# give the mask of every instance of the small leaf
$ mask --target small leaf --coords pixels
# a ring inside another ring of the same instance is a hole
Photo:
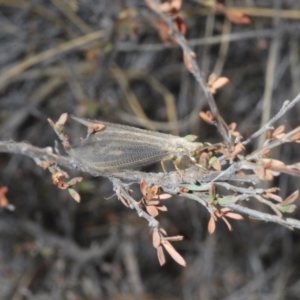
[[[205,122],[209,124],[212,124],[214,120],[214,118],[211,112],[209,111],[205,112],[201,111],[199,114],[200,118]]]
[[[292,204],[291,205],[281,206],[282,205],[277,205],[277,207],[281,212],[286,213],[293,213],[296,209],[297,208],[296,205]]]
[[[155,217],[159,214],[158,211],[155,206],[146,206],[146,209],[149,214],[154,217]]]
[[[219,198],[218,199],[218,203],[221,205],[226,205],[235,203],[238,199],[234,196],[225,196],[227,197]]]
[[[237,154],[241,152],[245,149],[244,145],[241,143],[237,143],[234,148],[234,154]]]
[[[182,236],[174,236],[172,237],[166,237],[163,239],[170,241],[181,241],[185,238]]]
[[[233,211],[229,208],[225,208],[227,207],[223,208],[222,207],[221,211],[223,214],[229,212]]]
[[[140,188],[142,195],[146,195],[147,191],[149,188],[149,187],[144,179],[143,179],[140,184]]]
[[[296,191],[286,198],[281,204],[283,206],[291,204],[296,201],[299,196],[299,192],[298,190]]]
[[[184,36],[186,35],[187,31],[187,26],[184,20],[184,19],[179,16],[178,16],[173,20],[174,24],[179,32]]]
[[[83,178],[81,177],[76,177],[72,179],[67,183],[71,186],[74,186],[75,185],[79,182],[81,182]]]
[[[222,217],[223,220],[226,224],[230,232],[231,230],[232,232],[232,227],[228,221],[227,222],[226,218]]]
[[[230,218],[238,220],[242,220],[244,219],[242,215],[236,213],[228,212],[227,214],[226,212],[226,217],[230,217]]]
[[[272,136],[276,138],[277,136],[283,133],[285,129],[285,125],[282,125],[280,126],[273,131]]]
[[[167,207],[163,205],[159,205],[155,207],[157,208],[157,209],[161,211],[168,211]]]
[[[172,196],[172,195],[165,193],[166,194],[156,195],[154,196],[153,199],[166,200],[171,198]]]
[[[209,161],[209,165],[211,165],[215,170],[220,171],[221,171],[221,164],[217,157],[213,156],[214,157],[211,157]]]
[[[167,235],[167,231],[166,233],[165,229],[161,228],[159,228],[159,231],[165,235]]]
[[[299,141],[300,137],[300,132],[299,132],[295,134],[291,137],[291,140],[295,141]]]
[[[167,240],[162,241],[162,243],[163,246],[173,259],[179,264],[183,266],[186,266],[186,261],[184,259],[175,249]]]
[[[163,266],[166,262],[165,255],[164,255],[162,246],[161,245],[157,247],[157,254],[160,265],[161,266]]]
[[[232,123],[228,125],[228,129],[231,131],[234,131],[237,127],[237,123],[233,122]]]
[[[160,188],[159,186],[153,186],[151,189],[151,193],[153,194],[153,198],[155,194],[156,196],[159,192]]]
[[[198,137],[195,135],[187,135],[183,138],[190,142],[194,142]]]
[[[55,129],[55,125],[53,121],[49,118],[47,120],[50,125],[53,129]]]
[[[70,194],[73,198],[75,201],[79,203],[80,201],[80,195],[77,193],[78,192],[71,188],[68,188],[68,190]]]
[[[212,84],[212,88],[216,90],[224,86],[229,83],[229,79],[225,77],[221,77],[219,78]]]
[[[271,193],[266,193],[265,197],[270,198],[278,202],[282,202],[283,201],[282,197],[279,196],[275,194]]]
[[[63,113],[59,118],[59,120],[55,123],[57,124],[55,125],[62,126],[66,123],[68,116],[68,114],[67,113]]]
[[[153,232],[153,237],[152,235],[153,240],[152,238],[153,245],[155,248],[159,248],[158,247],[161,243],[161,238],[159,233],[157,229],[156,228]]]
[[[5,186],[1,187],[0,188],[0,207],[4,207],[6,208],[13,207],[13,205],[10,205],[7,196],[6,198],[7,191],[8,193],[8,188]]]
[[[160,201],[158,200],[148,200],[146,201],[147,205],[152,206],[150,205],[155,206],[156,206],[160,204]]]
[[[214,218],[211,216],[211,217],[208,224],[208,230],[209,234],[213,234],[215,230],[216,226]]]
[[[244,24],[246,25],[251,23],[251,19],[250,18],[247,14],[242,11],[235,9],[226,9],[225,12],[226,17],[233,23],[238,24]]]
[[[1,196],[6,194],[8,192],[8,188],[9,187],[4,186],[0,187],[0,194]]]

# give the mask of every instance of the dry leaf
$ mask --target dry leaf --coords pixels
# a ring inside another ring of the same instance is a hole
[[[228,19],[229,20],[233,23],[238,24],[249,24],[251,23],[251,19],[250,18],[247,14],[242,11],[234,9],[225,9],[225,14]]]
[[[233,153],[236,155],[237,154],[243,151],[244,149],[245,151],[245,149],[244,145],[240,142],[241,143],[238,143],[235,145]]]
[[[208,77],[207,86],[209,90],[212,94],[215,94],[217,90],[218,89],[229,83],[229,79],[225,77],[219,77],[214,73],[213,73]]]
[[[271,193],[266,193],[265,196],[266,198],[270,198],[278,202],[282,202],[283,201],[282,197],[279,196],[275,194]]]
[[[299,132],[295,134],[291,137],[291,140],[299,142],[300,138],[300,132]]]
[[[226,212],[226,217],[230,217],[230,218],[238,220],[242,220],[244,219],[242,215],[236,213],[228,212],[227,214]]]
[[[171,237],[166,237],[163,239],[170,241],[182,241],[184,237],[182,236],[173,236]]]
[[[234,131],[236,129],[237,125],[238,124],[234,122],[228,125],[228,128],[230,131]]]
[[[8,192],[8,188],[6,187],[1,187],[0,190],[0,207],[7,207],[9,204],[9,202],[6,196],[7,192]]]
[[[261,159],[262,162],[264,162],[264,168],[280,168],[285,167],[285,164],[281,161],[280,160],[264,158],[265,159]]]
[[[185,21],[180,17],[178,16],[173,20],[174,24],[179,32],[184,36],[186,35],[187,31],[187,27]]]
[[[166,194],[157,195],[152,198],[156,199],[163,200],[169,199],[173,196],[172,195],[165,193]]]
[[[167,240],[163,240],[162,243],[162,244],[166,250],[175,261],[179,264],[183,266],[186,266],[186,261],[184,259],[175,249]]]
[[[199,114],[200,118],[204,121],[209,124],[212,124],[214,119],[214,118],[211,112],[209,111],[205,112],[201,111]]]
[[[146,209],[149,214],[154,217],[155,217],[159,214],[157,208],[154,206],[146,206]]]
[[[57,126],[62,126],[66,123],[68,116],[68,114],[67,113],[63,113],[59,118],[59,119],[56,123]]]
[[[213,234],[215,230],[216,226],[214,218],[211,216],[211,217],[208,224],[208,230],[209,234]]]
[[[157,205],[156,208],[161,211],[168,211],[167,207],[166,207],[163,205]]]
[[[226,224],[230,232],[231,230],[232,232],[232,227],[228,221],[227,222],[226,218],[222,217],[222,218]]]
[[[215,158],[217,159],[214,159],[213,163],[211,164],[214,169],[218,171],[221,171],[222,167],[220,162],[219,159]]]
[[[162,246],[161,245],[157,247],[157,254],[160,265],[161,266],[163,266],[166,262],[165,255],[164,255]]]
[[[167,233],[163,228],[159,228],[159,231],[163,233],[165,235],[167,235]]]
[[[286,126],[282,125],[280,126],[273,131],[272,135],[274,138],[278,138],[277,136],[282,134],[283,132],[284,134],[285,127]]]
[[[155,248],[159,248],[158,247],[161,243],[161,237],[157,229],[154,229],[153,234],[153,239],[152,243],[153,241],[153,245]]]
[[[229,79],[225,77],[221,77],[219,78],[212,84],[212,88],[216,90],[224,86],[229,83]]]
[[[299,196],[299,192],[298,190],[296,191],[286,198],[281,204],[282,205],[287,205],[291,204],[296,201]]]
[[[80,194],[79,196],[78,192],[71,188],[68,189],[68,190],[70,194],[75,201],[79,203],[81,199],[80,198]]]

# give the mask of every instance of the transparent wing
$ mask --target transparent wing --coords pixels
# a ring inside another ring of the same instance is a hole
[[[111,170],[129,169],[153,163],[162,159],[174,153],[174,151],[170,151],[167,146],[160,142],[155,142],[154,139],[148,138],[147,134],[143,136],[141,135],[136,135],[129,132],[111,132],[108,130],[103,130],[105,131],[91,135],[79,144],[72,146],[71,155],[77,159],[100,171]]]

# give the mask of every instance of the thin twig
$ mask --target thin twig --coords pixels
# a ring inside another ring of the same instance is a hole
[[[291,102],[287,100],[284,102],[282,107],[278,113],[267,123],[261,128],[253,134],[246,140],[242,142],[244,146],[245,145],[246,145],[266,131],[270,129],[274,123],[288,111],[292,108],[299,102],[300,102],[300,92]]]
[[[225,206],[237,212],[243,213],[254,219],[255,219],[267,222],[273,222],[287,227],[291,229],[296,228],[300,229],[300,221],[295,219],[289,218],[284,219],[279,217],[278,216],[265,213],[245,207],[235,204],[230,204]]]

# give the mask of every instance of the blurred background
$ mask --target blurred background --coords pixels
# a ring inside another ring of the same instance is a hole
[[[197,203],[176,196],[166,202],[168,213],[161,213],[158,219],[170,235],[184,235],[185,239],[174,245],[187,261],[187,268],[182,268],[169,257],[166,266],[160,267],[152,243],[149,225],[133,211],[125,207],[114,195],[111,184],[108,180],[66,170],[72,176],[85,176],[78,190],[82,199],[80,204],[76,203],[67,192],[54,186],[49,172],[43,170],[27,157],[0,153],[0,187],[8,187],[7,197],[16,210],[0,209],[0,299],[205,299],[300,299],[300,235],[276,224],[259,222],[248,218],[244,221],[232,222],[234,232],[229,232],[225,224],[218,222],[216,231],[212,236],[207,233],[208,212]],[[46,118],[56,120],[64,112],[82,117],[120,123],[183,136],[191,133],[199,136],[199,140],[213,143],[222,140],[215,128],[201,122],[198,113],[207,108],[202,92],[184,66],[181,48],[169,42],[163,22],[147,8],[144,1],[124,0],[1,0],[0,5],[0,140],[25,141],[39,147],[55,146],[57,138]],[[215,1],[185,0],[180,14],[187,26],[186,37],[197,56],[197,60],[205,79],[212,73],[228,77],[231,81],[214,96],[220,111],[227,123],[237,122],[239,130],[245,138],[253,133],[279,110],[286,99],[292,100],[300,91],[299,37],[300,33],[300,2],[296,0],[263,0],[219,1],[227,7],[239,7],[238,13],[227,10],[212,10]],[[286,197],[299,187],[299,179],[281,175],[273,184],[281,187],[280,196]],[[285,145],[272,155],[289,163],[299,161],[299,145]],[[288,130],[299,125],[299,106],[286,114],[277,125],[284,124]],[[84,128],[70,119],[65,127],[73,143],[85,135]],[[145,171],[160,172],[162,167],[158,164],[144,168]],[[133,186],[133,197],[138,200],[141,196],[137,186]],[[252,207],[271,213],[264,206],[249,203]],[[249,151],[263,141],[259,140],[250,145]],[[291,217],[299,219],[300,215],[297,210]]]

